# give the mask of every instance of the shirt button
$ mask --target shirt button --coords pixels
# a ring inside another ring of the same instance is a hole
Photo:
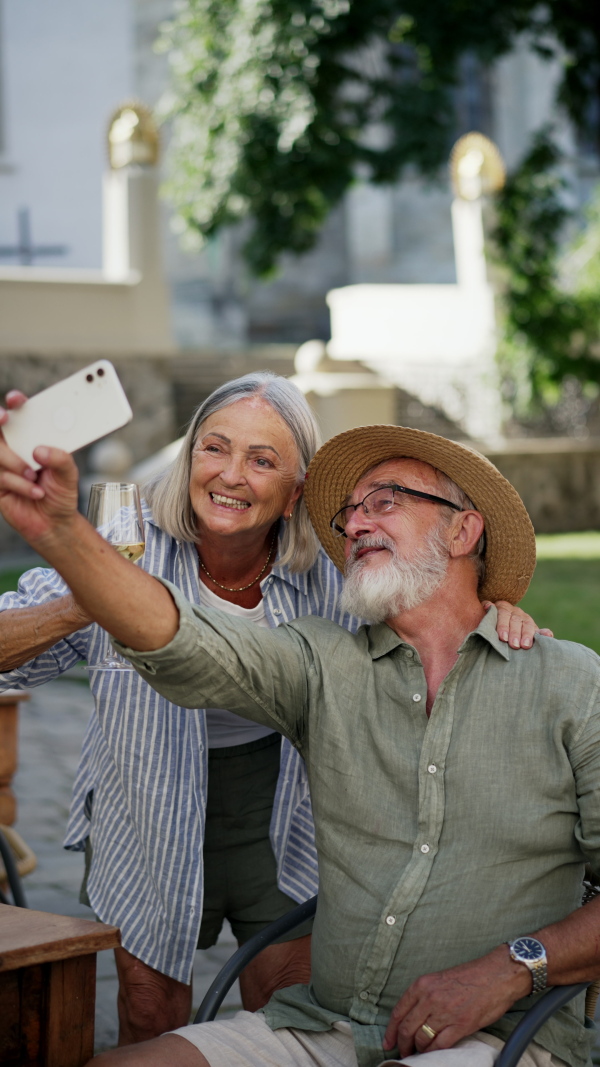
[[[281,615],[281,610],[279,609],[274,609],[273,614],[276,615]]]
[[[393,926],[395,924],[396,920],[395,916],[391,915],[388,915],[385,920],[386,922],[389,926]]]
[[[369,995],[368,991],[361,991],[359,995],[360,999],[364,1001],[368,999]]]
[[[412,698],[414,702],[420,702],[422,698],[420,693],[415,693]]]
[[[413,658],[414,656],[414,654],[412,650],[407,650],[406,654],[407,658]]]
[[[437,769],[436,765],[432,764],[431,763],[428,767],[428,772],[431,774],[435,774],[437,770]]]
[[[421,845],[421,851],[423,854],[427,854],[430,850],[430,846],[428,844],[425,844]]]

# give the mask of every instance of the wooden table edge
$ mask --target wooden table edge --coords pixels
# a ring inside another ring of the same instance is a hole
[[[120,946],[120,930],[115,927],[85,919],[62,916],[26,909],[21,909],[8,905],[0,905],[0,973],[41,963],[87,955]]]
[[[28,701],[31,699],[31,695],[28,691],[14,690],[6,690],[2,693],[0,693],[0,706],[11,705],[24,701]]]

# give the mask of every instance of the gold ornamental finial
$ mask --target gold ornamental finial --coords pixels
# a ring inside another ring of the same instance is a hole
[[[158,162],[159,152],[159,136],[157,127],[151,112],[146,106],[137,101],[130,101],[123,104],[113,112],[109,121],[108,134],[108,152],[111,169],[119,169],[132,164],[147,165],[154,165]]]
[[[482,195],[497,192],[504,186],[506,174],[504,164],[499,149],[489,138],[479,132],[470,132],[459,139],[453,147],[450,158],[450,170],[453,188],[458,197],[471,201],[478,199]]]

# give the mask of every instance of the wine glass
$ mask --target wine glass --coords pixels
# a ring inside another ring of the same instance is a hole
[[[134,563],[141,558],[145,549],[145,540],[139,490],[135,483],[98,483],[91,486],[87,517],[91,524],[95,526],[107,542],[111,544],[117,552]],[[111,649],[99,664],[88,664],[87,670],[133,671],[133,667]]]

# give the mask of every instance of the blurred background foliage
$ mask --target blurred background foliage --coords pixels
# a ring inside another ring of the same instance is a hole
[[[465,56],[489,65],[512,49],[523,34],[540,57],[559,60],[562,71],[556,103],[565,108],[576,129],[597,143],[600,81],[600,6],[581,0],[425,0],[182,0],[175,18],[164,27],[159,47],[169,53],[173,81],[164,114],[171,120],[170,175],[166,191],[177,211],[175,223],[187,247],[198,247],[222,227],[246,219],[245,259],[254,275],[269,276],[283,252],[303,253],[312,247],[326,218],[357,176],[379,184],[393,182],[407,165],[434,181],[447,160],[455,128],[455,96]],[[549,131],[541,131],[499,199],[495,244],[501,264],[505,334],[501,355],[506,396],[514,403],[551,402],[561,381],[570,376],[586,384],[600,381],[600,267],[566,286],[560,282],[560,242],[569,213],[559,151]],[[597,239],[600,229],[598,206],[587,224]]]
[[[551,131],[545,130],[537,135],[529,152],[516,172],[509,177],[496,202],[496,223],[492,236],[495,257],[499,264],[502,278],[500,302],[504,332],[499,353],[505,396],[515,411],[523,413],[531,401],[551,403],[558,399],[560,384],[567,378],[576,379],[594,395],[600,380],[600,199],[598,191],[590,204],[578,236],[564,249],[561,244],[565,225],[573,215],[569,207],[567,184],[561,167],[565,158],[552,139]]]

